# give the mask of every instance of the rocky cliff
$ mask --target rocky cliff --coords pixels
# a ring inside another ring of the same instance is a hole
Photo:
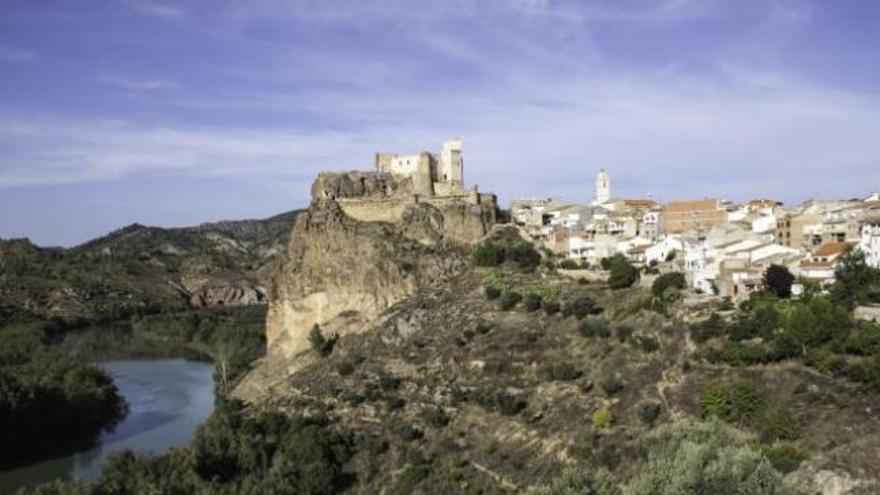
[[[483,237],[495,219],[495,201],[481,202],[471,197],[418,198],[412,194],[412,180],[381,173],[348,172],[337,174],[320,174],[312,188],[312,201],[308,211],[298,217],[279,271],[272,281],[266,333],[270,358],[287,359],[309,348],[308,333],[317,324],[325,335],[359,333],[379,319],[386,309],[423,289],[442,283],[461,271],[466,265],[460,248]]]

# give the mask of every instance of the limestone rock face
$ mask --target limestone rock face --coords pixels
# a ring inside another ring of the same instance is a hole
[[[442,283],[463,270],[466,264],[463,246],[480,240],[494,221],[495,205],[469,204],[465,201],[445,199],[441,202],[417,202],[413,198],[393,202],[400,213],[375,215],[382,220],[368,221],[369,215],[352,216],[347,211],[383,210],[388,197],[405,198],[412,186],[408,178],[399,180],[389,174],[349,172],[341,174],[321,174],[312,186],[313,199],[308,211],[297,218],[288,248],[270,287],[266,334],[270,359],[287,359],[309,349],[308,335],[314,325],[319,325],[325,335],[355,333],[365,331],[378,320],[386,309],[420,290]]]

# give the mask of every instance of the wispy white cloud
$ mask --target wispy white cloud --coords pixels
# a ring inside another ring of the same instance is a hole
[[[177,83],[165,79],[153,78],[140,79],[113,74],[109,74],[96,78],[101,83],[117,87],[123,90],[133,92],[150,92],[164,90],[175,89],[179,87]]]
[[[136,13],[143,15],[169,20],[176,20],[188,17],[189,11],[184,8],[178,6],[171,3],[162,3],[151,0],[124,0],[124,5]]]

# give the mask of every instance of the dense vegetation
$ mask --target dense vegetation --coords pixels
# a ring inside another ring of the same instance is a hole
[[[125,414],[125,405],[110,377],[104,371],[87,363],[97,359],[173,355],[214,360],[218,396],[223,396],[253,360],[262,355],[265,349],[263,330],[265,308],[256,306],[152,315],[111,323],[89,324],[85,322],[66,323],[61,320],[45,320],[19,314],[7,316],[0,321],[0,466],[5,468],[80,449],[93,443],[104,428],[112,427]]]
[[[780,298],[776,294],[786,292],[780,289],[755,293],[731,316],[725,319],[716,314],[691,329],[692,335],[697,342],[711,341],[704,347],[703,356],[711,362],[722,362],[736,366],[762,364],[794,359],[800,360],[809,366],[836,376],[845,377],[874,391],[880,391],[880,325],[851,320],[849,305],[866,299],[871,292],[869,288],[880,280],[877,271],[864,265],[860,254],[851,253],[838,273],[839,279],[832,287],[828,295],[811,289],[798,299]],[[774,275],[769,269],[767,278],[786,278],[778,274]]]
[[[56,328],[49,324],[29,323],[0,328],[0,469],[28,463],[46,456],[59,454],[90,445],[104,428],[111,426],[125,414],[126,406],[111,379],[106,373],[82,360],[73,358],[50,345]]]
[[[247,413],[236,403],[223,401],[207,423],[200,427],[189,447],[159,456],[137,455],[127,452],[111,456],[97,483],[60,482],[42,486],[30,493],[44,495],[124,495],[161,494],[166,495],[203,493],[220,494],[236,494],[321,495],[337,493],[351,481],[342,468],[351,455],[354,442],[353,436],[335,431],[323,416],[305,417],[290,417],[277,413]]]

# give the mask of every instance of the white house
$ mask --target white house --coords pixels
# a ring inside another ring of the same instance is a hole
[[[684,249],[684,245],[680,236],[674,235],[666,237],[662,240],[648,247],[645,252],[645,259],[646,263],[651,263],[652,261],[661,262],[666,260],[670,253],[677,252],[682,252]]]
[[[871,266],[876,268],[880,268],[880,216],[865,220],[861,230],[861,238],[857,246],[865,255],[866,262]]]

